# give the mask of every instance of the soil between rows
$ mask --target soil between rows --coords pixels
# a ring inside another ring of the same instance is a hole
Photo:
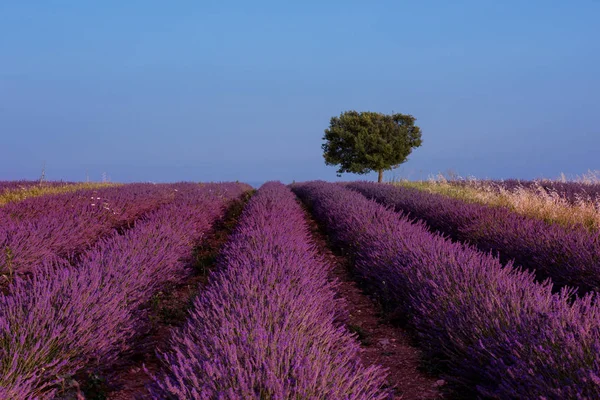
[[[124,359],[117,366],[98,381],[93,376],[83,386],[86,399],[128,400],[149,398],[147,387],[151,380],[149,374],[157,374],[160,370],[160,362],[156,355],[156,350],[167,350],[172,330],[184,325],[187,315],[187,311],[202,285],[207,283],[208,272],[233,229],[248,197],[243,200],[237,200],[228,210],[225,217],[218,221],[196,250],[194,274],[183,283],[170,285],[155,296],[149,307],[150,324],[147,333],[137,339],[135,350]],[[380,365],[388,369],[388,384],[393,391],[395,399],[412,400],[443,399],[444,382],[422,370],[421,352],[411,344],[409,334],[384,318],[378,305],[362,291],[354,280],[349,259],[335,252],[329,247],[326,236],[307,211],[306,220],[318,252],[332,267],[331,278],[339,280],[338,295],[346,300],[349,314],[347,325],[350,330],[356,333],[361,343],[361,360],[366,365]]]
[[[445,382],[439,378],[432,376],[422,369],[422,354],[420,350],[411,344],[411,338],[407,331],[393,324],[382,315],[379,305],[362,291],[353,276],[351,263],[348,258],[332,250],[328,244],[327,236],[322,231],[317,223],[307,210],[306,219],[311,231],[313,241],[318,251],[332,267],[331,277],[339,280],[338,295],[346,300],[349,314],[347,325],[350,330],[356,333],[361,344],[361,359],[364,365],[379,365],[388,369],[388,384],[393,391],[395,399],[412,400],[440,399],[445,398],[444,390]]]
[[[156,294],[149,305],[149,328],[147,333],[139,338],[133,353],[119,364],[106,378],[105,389],[100,391],[106,394],[94,397],[99,399],[118,400],[149,399],[147,386],[151,381],[149,374],[158,374],[160,370],[160,361],[156,355],[156,350],[168,350],[169,341],[173,330],[183,326],[187,318],[188,312],[194,299],[201,289],[207,282],[208,274],[214,265],[218,254],[236,225],[244,206],[251,195],[246,193],[241,199],[234,200],[228,208],[223,218],[215,222],[210,232],[205,236],[200,244],[194,251],[193,272],[186,281],[178,284],[171,284]],[[86,392],[86,399],[92,399],[95,394]]]

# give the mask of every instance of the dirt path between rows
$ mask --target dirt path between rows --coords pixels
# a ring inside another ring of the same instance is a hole
[[[216,258],[236,225],[243,208],[250,196],[245,194],[242,199],[234,200],[226,212],[224,218],[217,221],[211,230],[194,252],[193,268],[194,272],[186,281],[179,284],[173,284],[166,287],[155,296],[149,305],[149,329],[146,334],[138,338],[135,348],[135,352],[127,356],[111,373],[104,377],[100,388],[91,387],[86,392],[86,399],[128,400],[150,398],[146,386],[152,381],[145,369],[152,374],[160,372],[160,362],[156,355],[156,349],[167,350],[172,330],[182,326],[187,318],[187,313],[200,288],[207,283],[208,273],[215,263]],[[94,381],[87,384],[94,385]]]
[[[148,332],[137,339],[135,352],[127,355],[114,370],[102,377],[96,377],[86,382],[85,393],[86,399],[128,400],[149,398],[147,387],[151,380],[144,367],[151,373],[159,373],[160,363],[156,356],[156,349],[167,349],[172,329],[182,326],[187,317],[187,311],[200,287],[207,282],[207,275],[221,249],[237,222],[247,198],[237,201],[231,206],[222,220],[218,221],[195,252],[195,272],[186,282],[163,289],[153,300],[149,306],[150,324]],[[410,400],[443,399],[444,381],[425,373],[421,368],[421,352],[411,344],[409,334],[384,318],[377,303],[365,294],[354,280],[349,259],[331,250],[326,236],[307,212],[307,222],[311,230],[313,240],[320,254],[333,266],[332,277],[340,281],[337,293],[347,301],[349,314],[348,328],[356,333],[361,343],[361,359],[365,365],[378,364],[388,369],[388,384],[394,390],[395,399]]]
[[[446,397],[443,392],[445,382],[423,371],[420,350],[412,345],[409,334],[403,329],[391,323],[383,317],[379,305],[362,291],[353,277],[351,264],[348,258],[332,250],[328,244],[327,237],[307,211],[307,222],[311,231],[313,240],[320,254],[333,266],[332,277],[338,279],[340,283],[338,290],[339,296],[346,300],[349,313],[348,328],[357,334],[360,342],[362,351],[361,356],[362,362],[366,365],[378,364],[388,369],[388,384],[393,391],[395,399],[410,400],[441,399]]]

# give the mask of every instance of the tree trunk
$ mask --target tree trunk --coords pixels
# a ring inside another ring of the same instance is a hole
[[[383,180],[383,169],[379,169],[378,172],[378,183],[381,183]]]

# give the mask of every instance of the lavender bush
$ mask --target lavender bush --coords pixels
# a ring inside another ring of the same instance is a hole
[[[433,229],[448,235],[453,239],[474,244],[481,250],[497,252],[504,263],[513,260],[516,264],[536,272],[539,279],[551,278],[558,287],[567,285],[579,288],[580,293],[600,290],[600,232],[592,233],[585,229],[566,228],[524,216],[503,208],[470,203],[436,194],[420,191],[416,189],[376,184],[365,182],[354,182],[346,186],[384,204],[423,220]]]
[[[78,265],[73,266],[64,260],[54,261],[38,268],[37,273],[28,278],[18,276],[9,287],[9,295],[0,295],[0,394],[6,394],[12,399],[53,399],[57,390],[78,372],[110,366],[119,354],[132,345],[132,339],[141,327],[144,315],[141,306],[168,281],[176,280],[184,275],[195,244],[222,213],[227,202],[249,188],[245,185],[228,184],[203,186],[180,184],[172,201],[149,215],[122,234],[116,232],[82,255]]]
[[[57,257],[62,258],[78,253],[88,248],[101,237],[110,234],[114,229],[128,225],[146,213],[173,199],[177,185],[132,184],[123,186],[31,198],[16,203],[12,203],[0,208],[0,274],[8,275],[31,272],[35,266]]]
[[[156,378],[151,390],[154,399],[384,399],[388,394],[381,389],[386,374],[380,367],[363,367],[358,357],[359,347],[355,339],[339,322],[345,311],[343,302],[335,296],[334,284],[328,282],[328,266],[317,256],[311,243],[303,212],[289,189],[279,183],[270,182],[264,185],[249,202],[236,229],[222,253],[219,271],[213,274],[209,284],[195,301],[186,325],[172,336],[170,351],[160,354],[165,370]]]
[[[510,263],[504,268],[497,259],[470,246],[452,242],[437,234],[430,233],[422,222],[413,223],[405,214],[398,213],[341,186],[322,182],[312,182],[293,185],[293,190],[309,205],[315,216],[327,226],[333,240],[353,253],[357,271],[387,306],[406,316],[420,338],[420,342],[430,355],[438,357],[447,367],[448,379],[460,386],[458,391],[466,396],[505,399],[600,399],[600,307],[593,293],[569,302],[572,290],[565,289],[553,295],[551,282],[535,283],[533,274],[512,267]]]

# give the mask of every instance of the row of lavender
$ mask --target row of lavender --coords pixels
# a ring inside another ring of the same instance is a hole
[[[15,273],[31,272],[35,266],[57,257],[61,258],[75,255],[92,245],[101,237],[111,233],[114,229],[128,225],[146,213],[173,199],[177,189],[176,185],[131,184],[126,186],[113,187],[29,198],[22,201],[8,204],[0,208],[0,274],[11,275]]]
[[[406,212],[412,216],[423,220],[434,230],[449,235],[452,239],[472,243],[483,251],[498,251],[503,263],[513,259],[516,264],[535,271],[540,279],[549,277],[559,286],[568,285],[578,287],[581,293],[589,291],[600,291],[600,232],[591,233],[583,228],[567,228],[518,214],[508,209],[464,202],[460,200],[411,188],[400,187],[363,182],[356,182],[348,185],[348,187],[397,210]]]
[[[491,188],[497,190],[502,189],[510,191],[514,191],[521,188],[537,190],[541,190],[550,195],[554,193],[571,204],[577,204],[582,201],[596,203],[600,202],[600,183],[591,184],[576,182],[568,182],[541,180],[534,181],[513,179],[508,179],[504,180],[483,180],[469,181],[471,180],[452,181],[452,184]]]
[[[309,233],[302,209],[289,189],[279,183],[272,182],[263,185],[246,206],[238,226],[222,252],[218,271],[211,276],[211,281],[195,301],[186,325],[172,337],[172,349],[161,355],[165,368],[151,389],[154,399],[195,399],[383,399],[388,395],[381,388],[386,374],[379,367],[363,367],[358,359],[359,345],[339,321],[345,316],[345,305],[335,295],[335,285],[327,281],[328,267],[316,253],[309,240]]]
[[[69,386],[70,380],[75,374],[102,368],[109,368],[123,351],[132,346],[132,339],[144,325],[144,310],[141,306],[166,282],[179,279],[184,275],[195,244],[222,213],[227,202],[250,188],[246,185],[230,184],[210,185],[180,184],[171,187],[178,190],[173,200],[151,213],[121,234],[116,231],[81,256],[77,265],[56,261],[47,264],[31,277],[17,277],[8,288],[9,295],[0,295],[0,399],[51,399],[59,395],[60,388]]]
[[[358,274],[366,280],[386,304],[407,316],[425,349],[448,366],[448,379],[461,386],[461,394],[473,390],[472,397],[528,399],[600,399],[600,366],[598,356],[600,349],[600,306],[591,295],[568,302],[571,293],[565,290],[553,295],[550,283],[535,283],[533,275],[510,266],[505,267],[493,256],[429,232],[423,223],[415,223],[401,213],[397,213],[353,191],[334,184],[315,182],[295,185],[293,189],[312,209],[316,217],[324,223],[335,241],[353,253]]]

